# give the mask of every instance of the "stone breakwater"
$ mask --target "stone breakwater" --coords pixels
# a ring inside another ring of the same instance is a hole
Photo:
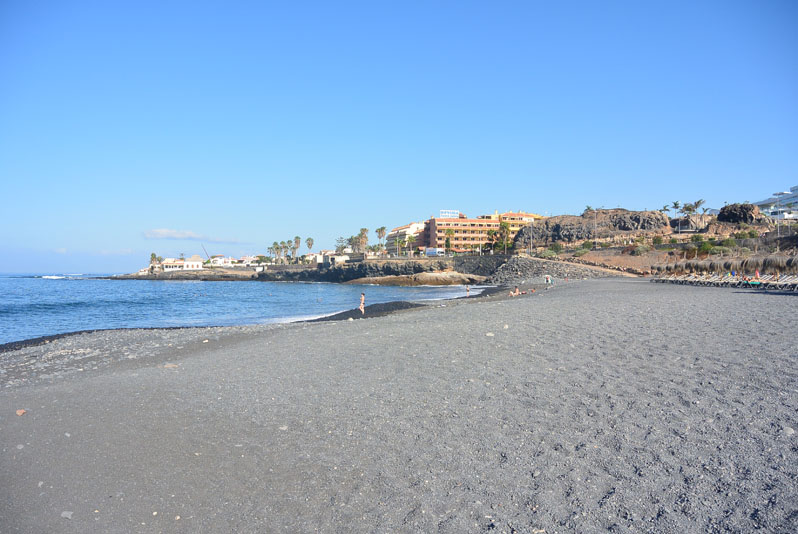
[[[617,276],[617,274],[589,267],[562,262],[521,256],[515,256],[502,265],[490,276],[483,283],[490,285],[507,285],[527,283],[543,283],[547,274],[554,279],[560,279],[579,280]]]

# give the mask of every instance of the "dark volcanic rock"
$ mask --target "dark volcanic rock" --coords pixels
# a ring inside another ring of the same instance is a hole
[[[316,281],[340,283],[362,278],[390,276],[411,275],[428,272],[454,271],[465,274],[471,274],[486,276],[492,273],[507,260],[508,256],[497,255],[450,258],[409,260],[405,261],[368,261],[341,265],[325,269],[309,269],[288,271],[280,270],[268,270],[258,273],[258,280],[265,281]]]
[[[721,209],[717,219],[719,222],[738,223],[744,223],[749,224],[760,223],[767,219],[760,211],[757,205],[739,203],[725,206]]]
[[[572,280],[594,278],[601,278],[615,276],[611,273],[578,265],[570,264],[542,259],[519,256],[515,256],[497,269],[495,273],[486,280],[484,284],[495,285],[508,285],[527,283],[542,283],[546,274],[555,279],[568,279]]]
[[[539,245],[559,241],[572,242],[585,240],[606,238],[626,232],[650,232],[654,233],[668,231],[669,219],[663,213],[656,211],[630,211],[623,209],[610,209],[585,212],[580,216],[563,215],[540,220],[520,230],[515,238],[515,245],[516,249],[528,247],[531,238],[533,244]]]

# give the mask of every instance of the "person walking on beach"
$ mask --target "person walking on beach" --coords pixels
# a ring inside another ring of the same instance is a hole
[[[365,293],[361,293],[360,298],[359,310],[361,311],[361,315],[365,313]]]

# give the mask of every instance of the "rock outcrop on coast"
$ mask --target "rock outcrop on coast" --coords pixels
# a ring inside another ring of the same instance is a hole
[[[517,250],[529,247],[530,238],[534,246],[542,246],[556,241],[575,242],[592,239],[605,239],[620,235],[633,233],[637,236],[645,233],[658,234],[669,232],[669,218],[659,211],[632,211],[620,209],[602,209],[594,211],[586,211],[580,216],[566,215],[551,217],[536,221],[532,224],[521,229],[515,237],[515,246]]]
[[[758,206],[747,203],[736,203],[722,207],[717,217],[718,222],[753,224],[766,224],[769,219],[765,215],[760,212]]]
[[[257,279],[263,281],[316,281],[340,283],[363,279],[372,279],[371,283],[382,277],[402,277],[406,280],[421,273],[447,273],[482,277],[490,275],[501,265],[506,262],[509,256],[499,255],[486,255],[454,258],[403,260],[369,261],[334,266],[326,269],[283,269],[279,267],[266,270],[257,274]],[[446,277],[438,277],[443,285],[452,284]],[[425,284],[435,284],[435,278],[427,276]],[[410,283],[400,283],[396,285],[421,285]],[[461,283],[476,283],[470,279]]]
[[[542,283],[547,275],[555,279],[579,280],[612,276],[618,276],[618,274],[598,269],[565,262],[534,258],[526,256],[515,256],[499,267],[491,276],[487,277],[484,283],[488,285],[502,285],[506,286],[525,283]]]
[[[383,276],[360,278],[348,281],[347,284],[369,284],[393,286],[419,286],[423,285],[434,286],[457,285],[471,285],[483,283],[486,277],[475,275],[469,275],[456,272],[423,272],[418,274],[408,275],[401,275]]]

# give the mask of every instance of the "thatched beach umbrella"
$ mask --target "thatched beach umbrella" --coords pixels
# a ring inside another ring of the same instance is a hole
[[[684,261],[680,261],[682,262],[677,262],[674,266],[674,270],[677,272],[681,272],[685,271],[686,266],[686,262]]]
[[[766,257],[763,262],[763,270],[775,270],[782,271],[786,268],[788,257],[781,255],[775,255]]]
[[[740,272],[743,270],[743,261],[738,259],[736,260],[728,260],[724,262],[724,270],[729,272],[733,271]]]
[[[714,272],[720,272],[724,270],[724,262],[719,260],[713,260],[708,262],[708,270],[710,270]]]
[[[794,256],[787,261],[786,271],[792,273],[798,273],[798,257]]]
[[[762,268],[763,261],[761,257],[749,257],[743,261],[743,269],[747,272],[753,272]]]

